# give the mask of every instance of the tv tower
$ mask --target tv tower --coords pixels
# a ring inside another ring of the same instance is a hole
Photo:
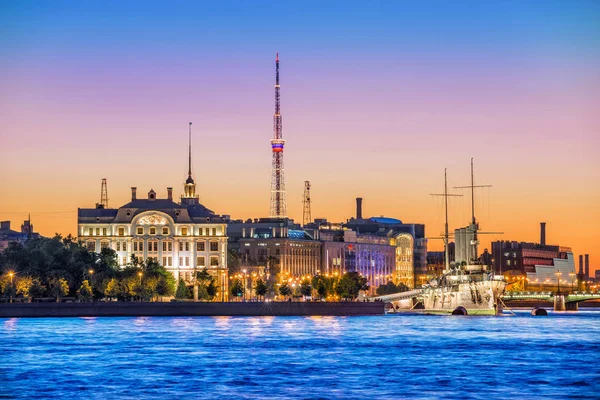
[[[270,218],[275,218],[282,219],[287,218],[286,205],[286,198],[283,159],[284,141],[282,137],[282,120],[280,110],[280,95],[279,72],[279,60],[277,52],[276,57],[276,72],[275,97],[274,132],[274,137],[270,141],[272,149],[272,170],[271,185]]]
[[[311,213],[311,207],[310,190],[311,186],[309,181],[305,181],[305,185],[303,201],[303,226],[305,226],[311,222],[312,222]]]

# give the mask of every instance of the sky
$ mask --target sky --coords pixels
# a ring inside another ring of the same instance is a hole
[[[407,223],[425,223],[430,250],[442,250],[443,202],[429,194],[443,191],[445,167],[450,187],[469,185],[469,161],[475,159],[475,183],[493,187],[476,191],[476,213],[483,231],[504,233],[482,236],[482,250],[492,240],[539,241],[539,222],[547,222],[547,243],[572,247],[575,256],[589,252],[592,269],[600,269],[600,111],[600,3],[595,1],[422,1],[309,1],[299,2],[207,1],[51,2],[3,0],[0,5],[0,216],[18,227],[30,212],[34,229],[44,235],[76,233],[76,208],[93,207],[100,199],[101,178],[107,178],[110,207],[119,207],[130,200],[130,186],[138,186],[138,196],[154,189],[163,198],[171,185],[179,197],[187,171],[187,124],[193,121],[193,172],[201,202],[215,212],[242,219],[268,216],[269,208],[275,53],[280,55],[285,174],[289,216],[301,222],[304,180],[311,181],[312,216],[342,222],[354,215],[355,197],[363,197],[363,215],[396,217]],[[468,192],[452,191],[466,196],[450,200],[450,229],[468,225],[471,214]]]

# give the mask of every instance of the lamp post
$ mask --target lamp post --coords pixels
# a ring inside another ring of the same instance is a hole
[[[574,271],[572,272],[570,272],[569,275],[571,278],[571,292],[573,292],[574,288],[574,279],[575,275],[576,275]]]
[[[141,272],[138,272],[139,279],[140,281],[139,286],[140,284],[140,302],[142,302],[142,275],[144,274],[140,271]]]
[[[11,289],[10,294],[10,303],[12,303],[13,299],[13,277],[14,273],[13,272],[9,272],[10,282]]]
[[[560,278],[562,274],[558,269],[555,274],[557,277],[557,291],[560,295]]]
[[[243,286],[244,290],[243,295],[243,300],[245,303],[246,299],[247,281],[247,277],[246,273],[247,271],[245,268],[243,271],[242,269],[243,275],[243,282],[244,282]]]

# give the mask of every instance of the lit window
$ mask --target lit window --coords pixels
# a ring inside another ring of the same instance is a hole
[[[119,226],[118,231],[119,236],[124,236],[124,227],[120,227]]]
[[[204,235],[203,230],[203,228],[199,228],[199,235],[202,236]]]
[[[167,262],[168,260],[168,266],[172,266],[172,257],[168,257]]]
[[[201,252],[205,251],[205,243],[203,242],[197,242],[197,251]]]
[[[185,266],[189,266],[189,257],[185,257]]]
[[[218,258],[217,256],[211,256],[210,259],[210,265],[213,266],[217,266],[219,265]]]
[[[88,235],[91,236],[93,235],[93,228],[89,228],[88,231]]]
[[[168,235],[169,233],[169,228],[167,227],[163,227],[162,230],[162,234],[164,235]]]
[[[154,227],[150,227],[149,230],[150,235],[156,235],[156,228]]]
[[[183,242],[179,242],[179,250],[180,252],[183,251]]]
[[[183,257],[179,257],[179,265],[182,266],[183,264]]]
[[[100,234],[100,228],[96,228],[96,235],[99,236]]]
[[[107,234],[107,228],[103,228],[102,232],[103,236],[106,236]]]
[[[189,242],[185,242],[185,251],[189,251]]]
[[[127,257],[123,256],[125,257],[122,257],[122,265],[126,265],[127,263]]]
[[[142,235],[144,234],[144,230],[143,227],[137,227],[137,233],[138,235]]]
[[[205,266],[205,257],[201,256],[199,257],[197,257],[197,266]]]
[[[182,235],[185,236],[188,234],[188,230],[187,227],[182,227],[181,232]]]
[[[215,236],[216,236],[216,228],[212,228],[212,235]]]
[[[218,251],[218,242],[211,242],[210,245],[210,251],[212,252],[214,252]]]
[[[116,251],[121,251],[121,244],[122,243],[118,242],[116,244]]]
[[[122,251],[127,251],[127,244],[128,243],[124,242],[122,244]]]

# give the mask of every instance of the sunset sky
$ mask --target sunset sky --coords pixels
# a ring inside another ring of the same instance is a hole
[[[275,52],[280,53],[283,136],[286,141],[285,168],[289,216],[301,221],[303,181],[312,181],[312,215],[338,222],[354,216],[354,198],[363,196],[365,216],[383,215],[426,225],[427,237],[438,237],[443,228],[442,201],[428,195],[442,191],[444,168],[448,168],[449,186],[468,185],[470,156],[475,158],[476,183],[494,186],[478,192],[477,215],[483,230],[505,233],[485,236],[481,248],[489,248],[489,240],[539,241],[539,221],[547,221],[548,243],[571,246],[576,256],[589,252],[593,270],[600,268],[600,3],[595,1],[409,2],[394,1],[214,2],[71,2],[2,1],[0,7],[0,217],[18,227],[30,212],[35,229],[44,235],[75,233],[77,207],[93,207],[100,199],[100,178],[107,178],[110,207],[119,207],[130,199],[130,186],[138,186],[138,196],[153,188],[163,198],[169,185],[179,197],[187,170],[187,123],[193,122],[193,171],[202,204],[233,218],[268,217],[269,207]],[[469,223],[469,197],[451,201],[451,229]],[[442,241],[433,239],[428,248],[441,251]]]

